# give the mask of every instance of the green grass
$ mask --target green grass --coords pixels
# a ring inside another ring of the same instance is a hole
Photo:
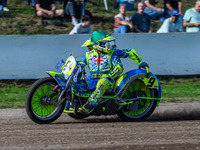
[[[192,78],[194,79],[172,79],[169,81],[162,81],[161,79],[162,93],[163,102],[200,102],[200,79],[196,78]]]
[[[200,102],[200,80],[199,78],[181,79],[176,79],[173,78],[166,80],[160,79],[162,90],[162,102]],[[31,85],[30,83],[26,84],[19,83],[13,82],[12,83],[0,82],[0,108],[24,108],[25,100],[26,95]]]
[[[30,84],[26,85],[27,84],[16,84],[15,82],[11,83],[0,82],[0,108],[23,108],[25,103],[25,98],[27,93],[30,86]]]

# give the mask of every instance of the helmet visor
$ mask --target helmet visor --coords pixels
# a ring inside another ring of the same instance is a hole
[[[117,48],[116,47],[115,41],[111,41],[107,42],[109,41],[104,42],[106,41],[101,41],[100,44],[100,46],[106,49],[106,50],[111,49]]]

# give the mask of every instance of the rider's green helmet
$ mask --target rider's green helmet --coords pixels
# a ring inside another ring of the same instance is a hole
[[[91,42],[94,48],[98,50],[99,51],[106,53],[110,53],[114,47],[115,49],[116,47],[116,46],[114,42],[115,42],[115,38],[108,33],[104,31],[100,31],[102,30],[98,31],[94,31],[92,34],[91,38]]]

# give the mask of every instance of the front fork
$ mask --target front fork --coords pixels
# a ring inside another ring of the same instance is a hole
[[[54,104],[52,105],[57,105],[57,106],[61,104],[64,100],[70,100],[69,95],[70,91],[65,88],[64,91],[63,89],[61,93],[59,93],[58,88],[59,90],[59,86],[57,85],[53,88],[53,92],[48,99],[49,103]],[[55,102],[51,100],[54,96],[55,96],[58,95],[59,97],[57,101]],[[66,94],[64,97],[65,92]]]

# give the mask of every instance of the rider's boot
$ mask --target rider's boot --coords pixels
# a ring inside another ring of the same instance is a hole
[[[78,113],[79,112],[83,114],[89,114],[94,108],[94,107],[91,103],[90,101],[87,101],[83,106],[78,109]]]
[[[66,113],[74,113],[74,108],[65,108],[64,111]]]

